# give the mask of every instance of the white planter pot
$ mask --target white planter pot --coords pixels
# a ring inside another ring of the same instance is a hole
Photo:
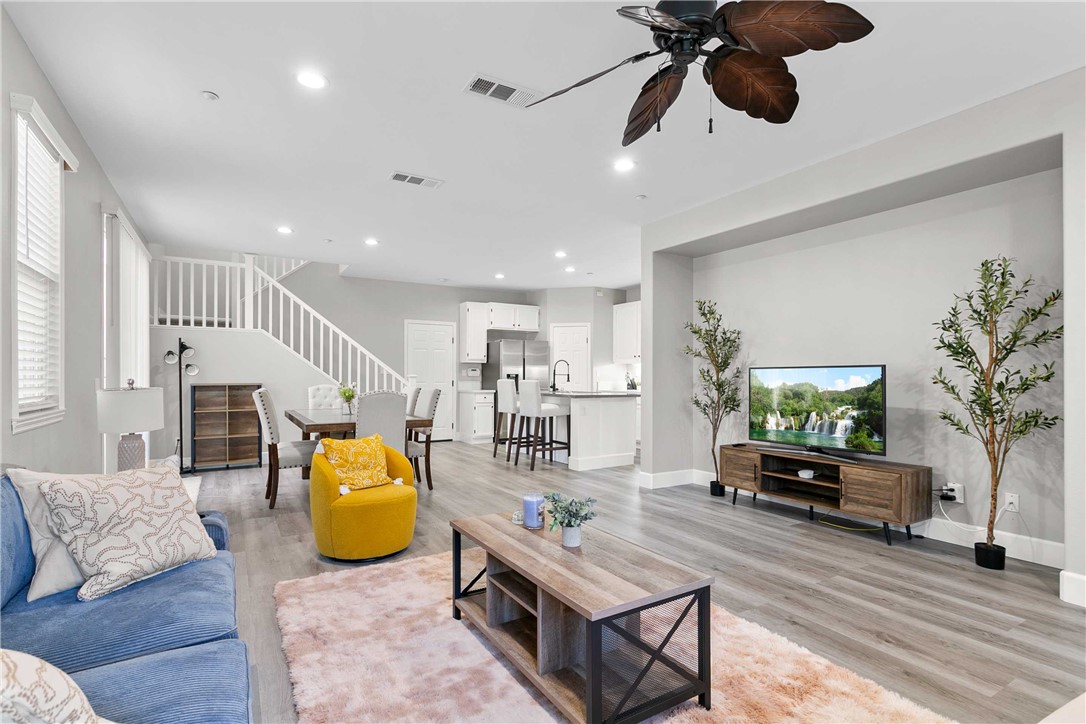
[[[582,534],[581,527],[577,526],[575,527],[562,527],[562,546],[572,548],[580,547],[582,539]]]

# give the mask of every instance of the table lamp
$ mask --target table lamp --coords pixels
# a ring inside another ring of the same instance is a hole
[[[98,390],[97,397],[98,426],[101,433],[122,433],[117,449],[117,471],[144,467],[146,458],[145,444],[142,435],[134,431],[158,430],[164,427],[163,389],[157,387],[136,389],[133,380],[129,379],[127,388]]]

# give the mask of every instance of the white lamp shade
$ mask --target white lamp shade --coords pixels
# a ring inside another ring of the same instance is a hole
[[[98,390],[97,395],[98,426],[101,433],[129,433],[156,430],[164,428],[163,389],[158,387],[152,388]]]

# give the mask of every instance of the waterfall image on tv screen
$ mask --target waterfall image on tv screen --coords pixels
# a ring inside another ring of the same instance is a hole
[[[749,440],[755,441],[860,452],[879,455],[885,455],[885,435],[884,366],[833,367],[814,367],[751,368],[749,382]]]

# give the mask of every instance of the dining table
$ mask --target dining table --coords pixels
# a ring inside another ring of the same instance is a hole
[[[312,409],[288,409],[284,411],[284,416],[301,430],[301,440],[310,440],[315,434],[320,438],[333,433],[345,433],[354,434],[356,425],[355,413],[344,413],[338,408],[314,408]],[[433,427],[433,418],[405,415],[405,439],[404,450],[411,430]],[[310,467],[302,467],[302,479],[309,479]]]

